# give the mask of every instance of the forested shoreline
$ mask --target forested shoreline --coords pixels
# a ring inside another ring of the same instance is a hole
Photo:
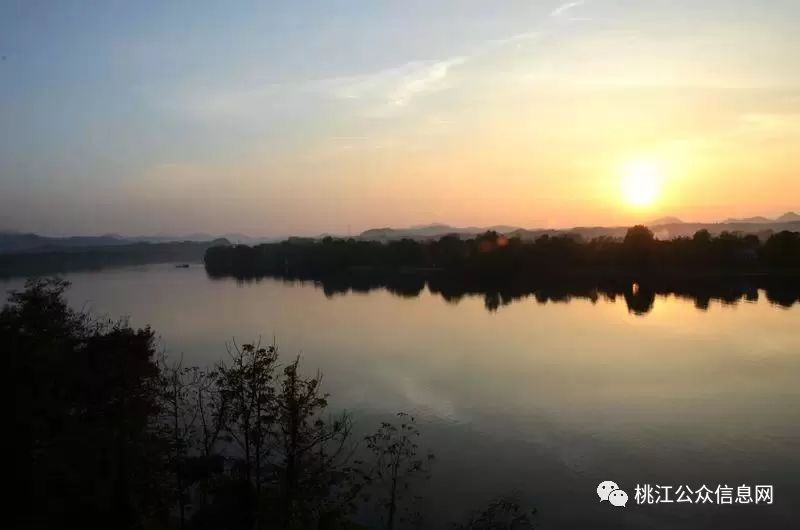
[[[289,241],[252,247],[240,245],[210,248],[205,255],[205,269],[211,278],[231,278],[245,282],[271,277],[287,281],[309,281],[321,286],[327,296],[350,292],[367,292],[374,289],[384,289],[399,296],[418,297],[425,289],[450,301],[457,301],[465,296],[482,295],[489,311],[531,295],[540,303],[581,298],[592,300],[623,298],[630,311],[643,315],[653,308],[655,296],[671,294],[691,299],[699,309],[706,309],[712,299],[732,304],[740,300],[756,300],[762,291],[771,303],[788,307],[800,302],[800,233],[782,232],[762,241],[755,236],[725,234],[715,237],[702,230],[692,238],[658,241],[646,227],[633,227],[624,240],[601,238],[587,242],[568,237],[542,237],[531,243],[512,239],[490,232],[478,238],[463,240],[454,236],[426,242],[407,240],[391,243],[382,243],[328,238],[320,241]]]
[[[470,240],[453,235],[430,241],[403,240],[385,243],[350,239],[294,240],[254,246],[238,245],[212,247],[206,251],[204,261],[209,275],[245,278],[266,275],[313,278],[342,272],[365,270],[407,272],[444,271],[466,277],[497,278],[544,275],[590,274],[598,276],[617,276],[627,274],[660,274],[701,275],[735,273],[782,273],[800,271],[800,232],[779,232],[762,241],[756,236],[723,232],[717,237],[704,230],[699,231],[693,237],[659,240],[644,226],[631,227],[623,239],[596,238],[589,241],[567,236],[543,236],[533,241],[510,238],[491,231]]]

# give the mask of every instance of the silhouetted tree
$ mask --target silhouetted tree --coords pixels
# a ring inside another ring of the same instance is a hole
[[[800,267],[800,233],[794,232],[783,231],[769,237],[762,250],[762,255],[765,262],[772,266],[779,267]]]
[[[491,502],[485,509],[473,514],[466,522],[453,524],[453,530],[521,530],[533,528],[533,517],[537,511],[523,509],[518,500],[513,497],[503,497]]]
[[[277,350],[275,345],[264,347],[252,344],[245,344],[240,347],[234,343],[229,352],[229,363],[221,363],[219,367],[219,388],[223,399],[228,406],[226,430],[244,454],[243,467],[245,480],[254,486],[256,500],[260,502],[264,477],[264,464],[275,419],[275,389],[273,385],[277,358]],[[261,520],[257,514],[256,521]]]
[[[160,359],[160,378],[163,420],[163,426],[169,441],[171,451],[170,462],[173,470],[175,483],[175,495],[178,506],[179,525],[182,530],[186,522],[186,493],[187,483],[185,472],[192,447],[197,439],[196,425],[199,409],[194,400],[196,394],[194,389],[196,370],[183,366],[183,356],[178,360],[170,363],[165,356]]]
[[[19,452],[22,474],[18,521],[20,527],[74,527],[110,525],[120,528],[141,528],[156,520],[164,520],[167,507],[160,486],[164,465],[165,443],[159,435],[158,367],[155,361],[154,334],[149,328],[133,329],[124,322],[97,322],[68,308],[63,295],[69,283],[56,279],[27,281],[24,291],[12,292],[0,315],[0,342],[6,349],[15,379],[15,426],[20,442]]]
[[[192,367],[192,396],[200,432],[200,442],[203,456],[209,458],[213,456],[217,444],[222,438],[227,419],[228,408],[225,393],[219,388],[220,372],[215,368],[206,368]]]
[[[399,425],[389,422],[383,422],[377,432],[366,437],[367,447],[374,455],[374,468],[369,474],[371,483],[377,488],[380,505],[385,511],[384,517],[386,529],[393,530],[398,519],[398,509],[402,507],[403,502],[409,494],[414,480],[428,477],[429,465],[435,457],[431,452],[422,457],[418,456],[419,447],[417,441],[420,435],[415,418],[403,412],[397,414]]]
[[[532,241],[488,232],[467,240],[450,234],[437,240],[416,241],[408,239],[386,243],[325,237],[322,241],[303,239],[254,246],[212,247],[205,256],[206,269],[211,277],[232,276],[243,281],[269,275],[290,279],[321,281],[327,295],[401,282],[412,285],[407,278],[410,272],[426,276],[438,273],[458,276],[457,281],[480,282],[491,291],[499,291],[499,282],[528,281],[532,278],[595,275],[621,277],[632,274],[715,274],[735,272],[769,272],[774,268],[800,267],[800,244],[796,235],[773,235],[763,245],[758,236],[724,232],[715,236],[706,230],[700,230],[691,238],[681,237],[670,240],[657,240],[647,227],[638,225],[629,229],[623,239],[600,237],[585,242],[578,234],[543,235]],[[413,289],[398,291],[413,294],[419,292],[418,282]]]
[[[328,405],[327,394],[321,393],[321,375],[306,379],[299,374],[299,357],[284,368],[276,398],[276,423],[273,468],[279,480],[279,503],[284,528],[304,528],[315,526],[323,519],[330,525],[336,518],[340,518],[353,509],[352,503],[361,487],[357,470],[349,464],[353,449],[349,445],[353,422],[345,412],[334,418],[323,418],[322,414]]]
[[[694,242],[699,245],[707,245],[711,243],[712,239],[710,232],[706,229],[701,229],[694,234],[693,239]]]

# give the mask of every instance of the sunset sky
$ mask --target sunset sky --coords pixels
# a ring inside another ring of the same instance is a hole
[[[667,215],[693,221],[712,221],[734,216],[775,215],[800,207],[800,0],[650,0],[404,1],[98,2],[0,0],[0,228],[55,234],[166,234],[243,232],[254,235],[353,233],[369,228],[443,222],[455,225],[510,224],[529,228],[627,224]],[[636,190],[643,173],[656,181],[656,189]]]

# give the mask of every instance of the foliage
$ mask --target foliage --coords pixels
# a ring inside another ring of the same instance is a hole
[[[462,523],[453,524],[453,530],[521,530],[533,528],[533,518],[536,512],[535,510],[524,510],[517,499],[511,497],[502,497],[493,501],[484,509],[473,514],[469,519]]]
[[[232,276],[244,279],[267,275],[303,279],[318,279],[349,271],[416,271],[441,270],[467,277],[504,278],[511,276],[531,277],[545,275],[604,271],[610,274],[637,272],[676,273],[735,271],[769,271],[777,269],[800,268],[800,233],[786,232],[771,235],[763,242],[756,236],[725,232],[714,237],[704,229],[691,238],[683,237],[670,240],[658,240],[644,225],[630,228],[622,241],[602,236],[585,242],[578,237],[544,235],[531,242],[490,232],[472,239],[463,239],[453,235],[426,241],[401,240],[386,243],[352,239],[335,239],[327,237],[320,241],[287,241],[250,247],[243,245],[211,247],[205,254],[206,269],[211,276]]]
[[[69,308],[64,299],[67,282],[55,279],[29,281],[23,291],[13,293],[0,313],[0,342],[6,347],[15,378],[15,425],[19,440],[18,487],[21,497],[14,523],[21,528],[80,527],[93,526],[138,529],[177,528],[250,530],[254,528],[317,529],[365,528],[352,521],[374,498],[386,528],[421,524],[421,515],[415,511],[415,484],[429,476],[432,454],[419,455],[419,430],[414,418],[399,412],[397,423],[386,422],[364,439],[366,460],[357,460],[352,418],[346,413],[328,415],[328,395],[322,391],[322,375],[302,376],[299,358],[281,367],[276,345],[233,344],[227,361],[205,368],[184,366],[182,357],[173,361],[156,354],[154,334],[149,328],[133,329],[124,322],[99,322]],[[498,513],[521,521],[521,515],[504,505],[493,505],[474,521],[498,520]],[[460,528],[501,528],[471,524]]]
[[[228,408],[227,412],[226,431],[244,453],[243,468],[245,480],[254,484],[256,489],[256,495],[259,495],[263,481],[264,460],[268,448],[269,436],[274,420],[274,408],[275,390],[273,385],[274,375],[277,359],[277,350],[275,346],[263,347],[259,345],[245,344],[240,348],[234,343],[233,350],[229,352],[230,364],[221,363],[219,367],[219,391]]]
[[[155,361],[154,334],[149,328],[133,329],[124,322],[97,322],[69,308],[62,296],[69,283],[61,280],[29,280],[24,291],[12,293],[7,304],[0,313],[0,342],[6,350],[15,380],[15,427],[18,437],[20,503],[17,520],[20,526],[49,527],[105,523],[113,515],[116,528],[140,528],[162,516],[166,508],[159,486],[166,449],[155,423],[158,410],[158,367]]]
[[[403,513],[398,518],[398,512],[409,494],[414,481],[420,478],[428,476],[430,463],[435,459],[431,452],[422,457],[417,456],[419,448],[417,441],[420,435],[415,418],[403,412],[397,414],[399,425],[389,422],[383,422],[377,432],[366,437],[367,448],[373,453],[374,461],[373,469],[369,476],[371,482],[377,484],[380,507],[384,509],[384,519],[387,530],[393,530],[399,519],[403,519]],[[417,518],[419,514],[411,512],[410,517]]]

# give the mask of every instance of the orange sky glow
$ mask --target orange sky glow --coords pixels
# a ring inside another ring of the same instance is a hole
[[[354,13],[284,7],[238,13],[202,8],[190,14],[165,11],[146,21],[117,12],[81,14],[81,26],[48,31],[48,19],[33,9],[5,8],[7,60],[0,63],[0,78],[11,80],[0,101],[11,119],[3,121],[5,144],[0,150],[0,228],[48,233],[246,233],[257,235],[356,233],[372,227],[398,227],[440,222],[458,226],[508,224],[527,228],[633,224],[667,215],[698,222],[758,215],[772,216],[800,208],[800,41],[796,35],[800,5],[795,1],[715,0],[702,3],[655,0],[648,2],[593,0],[566,2],[541,0],[504,6],[408,4],[403,8],[378,2]],[[626,168],[643,161],[657,169],[656,177],[630,177]],[[210,30],[210,21],[220,19],[231,30]],[[112,34],[104,29],[108,18],[121,21]],[[444,24],[451,29],[446,40],[440,31]]]

